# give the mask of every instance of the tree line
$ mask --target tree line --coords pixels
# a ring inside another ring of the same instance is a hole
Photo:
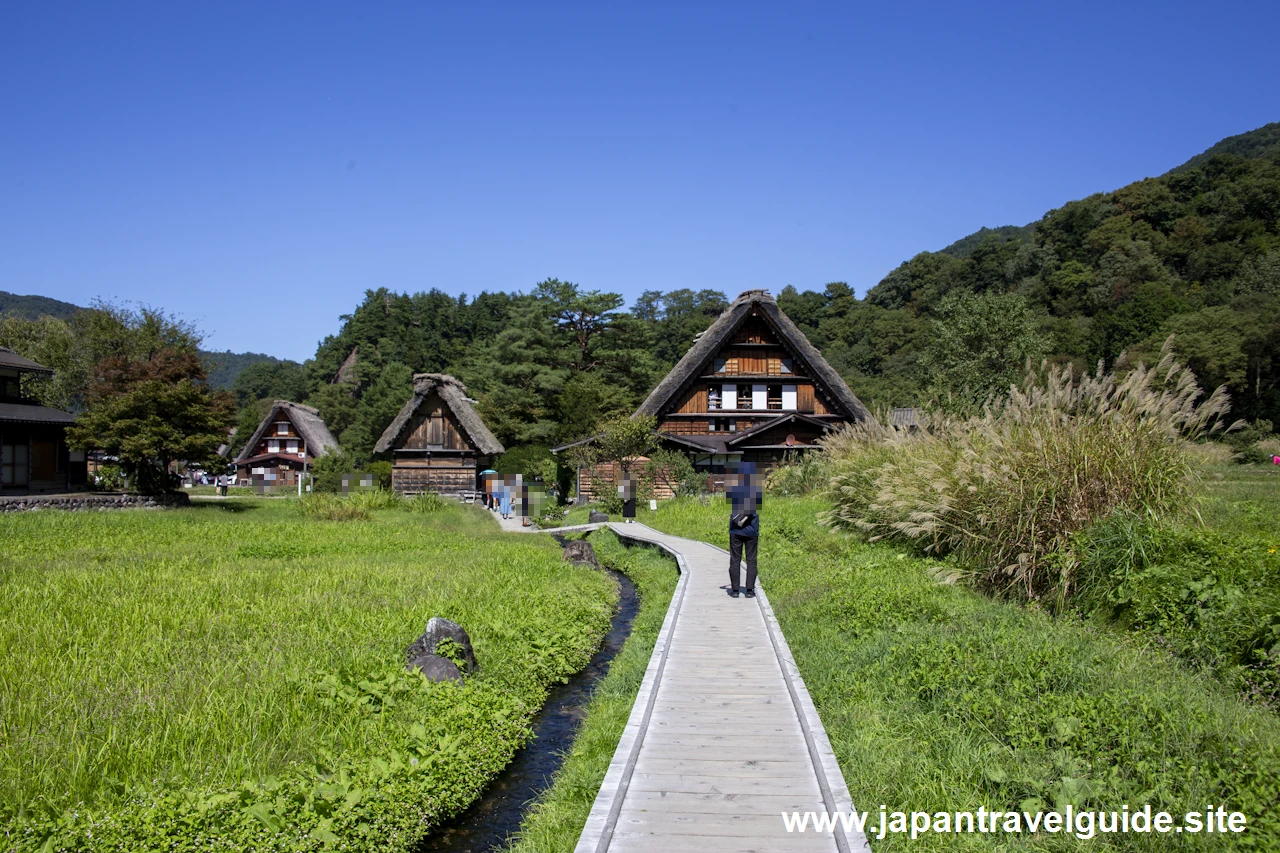
[[[1280,419],[1280,157],[1272,143],[1252,145],[1244,134],[1218,153],[1209,152],[1166,175],[1065,204],[1028,226],[984,229],[940,251],[921,253],[900,265],[859,299],[850,284],[835,281],[818,290],[780,289],[777,302],[871,408],[929,404],[971,407],[1022,377],[1027,362],[1072,363],[1078,371],[1115,366],[1122,353],[1153,364],[1170,334],[1177,357],[1194,370],[1203,388],[1228,387],[1234,415],[1266,434]],[[258,362],[243,370],[232,385],[235,411],[209,388],[203,367],[183,361],[181,376],[203,389],[217,417],[237,422],[240,443],[251,434],[274,398],[316,405],[353,465],[368,463],[376,440],[411,394],[414,372],[449,372],[462,379],[494,434],[514,452],[509,462],[537,470],[550,446],[587,435],[610,418],[630,413],[729,304],[728,294],[714,290],[645,291],[627,311],[621,295],[549,278],[525,292],[485,292],[471,298],[432,289],[410,295],[373,288],[306,362]],[[0,342],[59,371],[52,379],[32,383],[33,393],[45,404],[84,412],[103,404],[108,375],[125,391],[145,381],[108,366],[108,356],[152,365],[159,357],[144,346],[119,349],[127,336],[162,338],[173,352],[194,352],[200,338],[194,329],[157,311],[130,312],[101,303],[68,319],[6,317],[0,324]],[[1268,141],[1278,124],[1254,132]]]

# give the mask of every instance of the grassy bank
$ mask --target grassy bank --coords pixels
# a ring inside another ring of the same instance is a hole
[[[529,736],[529,722],[553,684],[584,666],[607,628],[617,592],[606,577],[563,563],[555,543],[543,537],[505,537],[480,509],[444,504],[429,512],[369,511],[370,519],[338,522],[307,518],[292,501],[233,501],[164,512],[30,513],[0,517],[0,648],[0,837],[4,849],[140,849],[205,850],[398,849],[468,804]],[[433,614],[456,620],[470,631],[482,668],[461,686],[431,684],[403,669],[403,652]]]
[[[633,623],[632,632],[592,696],[588,712],[572,748],[553,783],[528,814],[517,839],[508,849],[514,853],[567,853],[574,849],[627,721],[675,587],[676,573],[674,561],[653,549],[625,547],[611,531],[594,532],[589,538],[601,563],[629,575],[640,593],[640,609]]]
[[[835,749],[854,799],[861,808],[911,811],[1008,810],[1073,805],[1118,810],[1125,803],[1184,814],[1213,802],[1246,813],[1251,829],[1244,835],[1102,835],[1089,842],[1096,850],[1275,849],[1280,845],[1280,719],[1263,709],[1246,705],[1208,674],[1196,672],[1148,642],[1068,617],[1055,617],[936,580],[950,567],[885,545],[872,545],[816,525],[815,516],[830,505],[819,499],[769,497],[762,510],[761,577]],[[891,837],[875,844],[876,850],[1078,849],[1080,842],[1068,835]],[[704,503],[688,500],[665,503],[653,525],[665,531],[726,546],[728,507],[719,499]]]

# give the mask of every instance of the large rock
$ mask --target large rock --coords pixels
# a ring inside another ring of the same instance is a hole
[[[464,678],[461,672],[455,664],[447,658],[433,654],[424,654],[414,659],[410,664],[410,669],[418,669],[430,680],[436,682],[451,681],[460,684],[464,683]]]
[[[432,656],[437,655],[438,645],[442,640],[449,639],[454,641],[461,647],[466,671],[471,672],[479,668],[468,633],[459,625],[449,620],[434,616],[429,621],[423,634],[409,646],[406,655],[409,661],[415,661],[425,655]]]
[[[587,564],[593,566],[599,566],[591,543],[585,541],[575,540],[566,543],[564,547],[563,560],[577,564]]]
[[[589,523],[599,523],[608,522],[609,518],[607,514],[594,510],[589,513]]]

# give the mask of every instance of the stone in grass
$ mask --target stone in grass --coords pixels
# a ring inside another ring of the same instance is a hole
[[[593,509],[589,514],[589,523],[602,523],[610,521],[608,515]]]
[[[575,540],[565,543],[563,555],[563,560],[576,564],[584,564],[596,567],[598,563],[591,543],[579,540]]]
[[[468,633],[459,625],[449,620],[433,616],[428,622],[424,633],[408,647],[406,656],[409,661],[414,661],[425,655],[437,655],[439,643],[444,640],[452,640],[460,649],[466,672],[472,672],[479,667]]]
[[[410,665],[410,669],[419,669],[427,679],[436,682],[451,681],[460,684],[464,683],[464,678],[461,672],[455,664],[447,658],[437,655],[428,653],[415,658]]]

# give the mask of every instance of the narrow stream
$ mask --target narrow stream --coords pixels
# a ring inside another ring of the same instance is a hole
[[[568,683],[554,687],[534,724],[534,739],[520,751],[491,784],[481,798],[458,817],[440,827],[416,848],[416,853],[483,853],[502,848],[508,837],[518,830],[528,806],[545,790],[572,744],[595,686],[608,671],[610,663],[630,634],[639,603],[635,586],[629,578],[613,570],[605,569],[620,584],[620,602],[603,643],[586,667],[571,678]]]

